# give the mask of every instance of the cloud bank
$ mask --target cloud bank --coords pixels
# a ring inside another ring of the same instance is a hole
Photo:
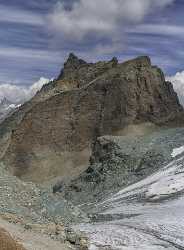
[[[60,2],[56,5],[53,12],[49,17],[49,22],[53,31],[57,31],[62,33],[64,39],[72,39],[81,40],[90,35],[95,33],[95,35],[104,36],[113,36],[116,32],[116,36],[120,30],[122,31],[123,27],[129,24],[136,24],[142,22],[145,16],[157,10],[165,7],[174,2],[174,0],[119,0],[81,0],[74,2],[70,9],[66,8],[65,7],[64,3]]]
[[[36,93],[36,92],[40,90],[44,84],[46,84],[51,80],[41,77],[39,80],[30,86],[29,87],[25,86],[19,86],[19,85],[4,83],[6,84],[0,84],[0,98],[1,100],[5,97],[10,101],[14,103],[22,103],[28,100],[33,97]]]
[[[167,80],[171,82],[172,82],[174,89],[177,93],[179,98],[182,105],[184,106],[184,71],[180,72],[178,72],[173,76],[166,77]]]

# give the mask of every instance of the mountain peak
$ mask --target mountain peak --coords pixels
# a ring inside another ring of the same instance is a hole
[[[71,52],[72,53],[69,53],[68,59],[78,59],[78,58],[75,54]]]
[[[69,75],[75,70],[79,69],[81,65],[85,65],[88,63],[83,60],[77,57],[74,53],[70,53],[67,59],[64,64],[64,68],[62,69],[58,78],[59,79],[61,79],[65,74]]]
[[[2,100],[1,98],[0,105],[10,105],[11,103],[5,96]]]
[[[64,68],[73,68],[75,69],[79,67],[84,64],[85,64],[87,63],[83,60],[77,57],[74,53],[70,53],[67,60],[64,65]]]

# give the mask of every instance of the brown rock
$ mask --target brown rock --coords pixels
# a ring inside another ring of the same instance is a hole
[[[23,222],[23,220],[15,215],[16,214],[6,213],[2,213],[4,214],[0,214],[0,218],[2,218],[4,220],[8,221],[10,223],[18,224],[22,224]]]
[[[3,250],[25,250],[25,248],[19,244],[12,238],[10,234],[3,229],[0,228],[0,249]]]

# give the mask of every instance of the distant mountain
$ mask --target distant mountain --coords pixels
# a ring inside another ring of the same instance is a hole
[[[1,122],[9,115],[17,108],[22,104],[13,103],[10,101],[5,97],[0,101],[0,122]]]

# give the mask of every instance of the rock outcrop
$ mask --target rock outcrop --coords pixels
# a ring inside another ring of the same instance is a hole
[[[135,133],[127,134],[123,136],[103,136],[98,138],[94,144],[89,167],[80,176],[68,183],[64,183],[63,181],[58,181],[53,187],[54,193],[60,193],[66,200],[70,200],[74,205],[85,204],[80,208],[90,214],[90,208],[94,208],[94,204],[96,204],[118,192],[124,188],[138,182],[148,176],[152,176],[157,171],[171,162],[176,154],[173,154],[173,149],[180,149],[177,155],[183,153],[184,137],[184,127],[179,128],[163,128],[153,131],[147,129],[147,133],[143,135],[135,136]],[[145,124],[133,126],[135,131],[136,129],[140,131]],[[133,130],[131,127],[131,133]]]
[[[91,151],[91,146],[98,136],[121,134],[126,127],[131,124],[138,124],[148,122],[158,125],[166,124],[179,121],[183,113],[183,109],[179,103],[177,96],[170,82],[165,81],[164,75],[158,67],[151,65],[151,60],[147,57],[140,57],[120,64],[115,57],[109,62],[86,63],[71,53],[58,79],[49,84],[45,87],[27,104],[21,108],[21,110],[14,114],[13,123],[11,118],[5,121],[6,125],[10,127],[9,132],[8,143],[3,152],[3,160],[7,167],[14,174],[26,180],[32,180],[37,182],[41,182],[57,176],[62,176],[68,178],[78,175],[87,167]],[[8,125],[10,120],[11,126]]]

